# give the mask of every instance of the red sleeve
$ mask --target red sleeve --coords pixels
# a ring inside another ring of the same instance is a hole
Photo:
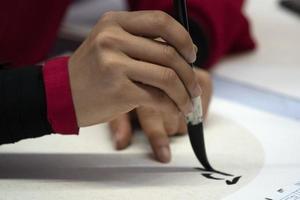
[[[76,116],[73,103],[71,91],[69,80],[68,65],[69,57],[59,57],[45,63],[43,70],[44,81],[45,87],[47,107],[47,114],[48,120],[52,128],[55,133],[66,134],[78,134],[79,130],[77,123]]]
[[[206,33],[209,44],[209,57],[206,62],[205,66],[208,67],[214,64],[226,54],[239,52],[254,49],[255,45],[250,33],[249,23],[242,12],[243,0],[188,0],[189,15],[194,21],[198,23],[202,30]],[[162,10],[172,14],[172,0],[138,0],[140,1],[132,0],[128,0],[132,10]]]

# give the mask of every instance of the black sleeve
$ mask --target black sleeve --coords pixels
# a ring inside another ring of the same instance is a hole
[[[13,143],[26,138],[33,138],[52,133],[51,127],[47,119],[47,114],[44,84],[43,82],[42,69],[39,65],[33,67],[27,67],[18,69],[4,70],[5,69],[0,70],[0,144]]]
[[[197,59],[195,63],[194,62],[195,66],[202,68],[204,64],[207,60],[209,57],[209,43],[207,35],[204,32],[201,27],[201,26],[191,19],[189,21],[189,26],[191,37],[192,37],[194,42],[197,46],[199,50],[198,49]]]

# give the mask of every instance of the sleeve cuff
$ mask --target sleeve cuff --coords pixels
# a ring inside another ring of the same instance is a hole
[[[70,85],[68,69],[68,63],[69,57],[59,57],[46,62],[43,68],[43,72],[45,88],[46,93],[47,109],[47,114],[48,120],[51,125],[54,132],[67,135],[72,134],[78,134],[79,130],[77,123],[73,102]]]

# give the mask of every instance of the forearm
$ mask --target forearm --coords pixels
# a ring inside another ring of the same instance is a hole
[[[42,66],[34,66],[12,69],[0,70],[0,144],[13,143],[23,139],[38,137],[53,133],[58,133],[66,135],[71,134],[78,134],[79,128],[78,129],[73,103],[69,80],[68,67],[68,57],[60,57],[48,61]]]
[[[33,138],[49,134],[53,131],[47,119],[47,114],[44,85],[42,75],[42,70],[41,66],[34,66],[19,69],[5,70],[0,70],[0,144],[13,143],[26,138]]]

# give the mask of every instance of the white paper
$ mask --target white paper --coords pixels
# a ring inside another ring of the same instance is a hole
[[[26,140],[13,145],[5,145],[0,147],[0,190],[5,199],[119,199],[220,199],[263,199],[273,194],[278,189],[299,181],[300,167],[299,146],[300,136],[299,132],[300,126],[299,122],[280,117],[221,100],[215,99],[212,104],[210,117],[205,130],[207,141],[209,158],[215,168],[236,175],[243,175],[238,184],[231,186],[226,185],[224,181],[209,180],[203,177],[200,172],[193,169],[198,163],[194,156],[187,137],[172,139],[172,146],[173,160],[169,165],[163,165],[152,160],[150,148],[142,135],[137,136],[129,149],[123,152],[114,151],[110,136],[107,131],[106,126],[97,126],[85,129],[79,136],[48,136],[38,139]]]
[[[225,180],[212,180],[206,178],[201,174],[204,173],[193,168],[200,166],[193,153],[187,136],[172,139],[172,149],[173,159],[171,163],[166,165],[158,163],[151,158],[151,150],[144,136],[140,134],[136,136],[132,146],[124,152],[116,152],[113,148],[109,134],[106,126],[96,126],[82,130],[80,136],[46,136],[42,138],[26,140],[13,145],[0,146],[0,193],[11,199],[36,199],[40,198],[47,199],[80,199],[84,198],[111,199],[155,199],[159,198],[166,199],[220,199],[236,191],[245,186],[259,174],[264,162],[264,151],[260,143],[253,134],[233,121],[226,118],[221,110],[212,110],[210,118],[205,129],[209,158],[213,166],[217,169],[238,176],[242,176],[236,185],[227,185],[226,180],[231,182],[234,177],[227,177],[217,174],[210,174],[216,178],[220,178]]]
[[[271,194],[266,197],[266,200],[299,200],[300,198],[300,182],[297,182],[297,183],[283,187],[275,191]]]
[[[299,88],[300,84],[300,56],[300,21],[298,16],[288,11],[280,6],[278,0],[250,0],[252,1],[247,1],[246,8],[255,40],[257,43],[257,49],[253,52],[249,52],[241,55],[231,56],[220,63],[216,68],[214,73],[220,76],[258,88],[281,94],[293,98],[300,99],[300,92]]]

